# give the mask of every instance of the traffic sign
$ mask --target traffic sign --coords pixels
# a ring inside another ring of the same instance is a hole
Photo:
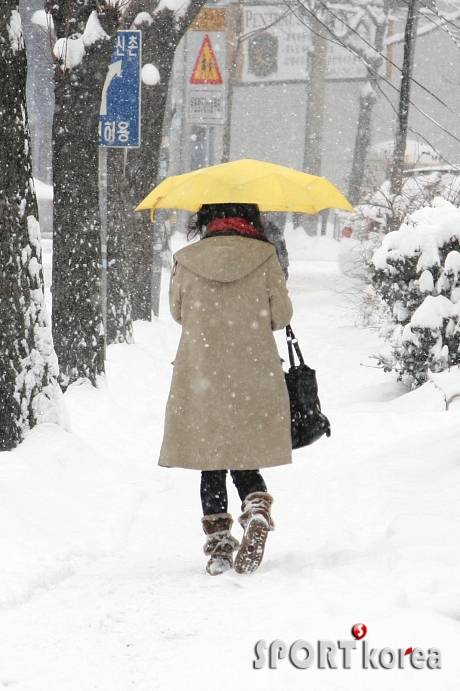
[[[223,83],[222,77],[219,68],[208,34],[206,34],[195,64],[190,81],[191,84],[202,84],[219,85]]]
[[[226,29],[226,8],[203,8],[198,14],[189,27],[188,31],[200,31],[211,32],[209,31],[224,32]]]
[[[221,90],[217,90],[189,89],[189,101],[188,116],[189,120],[201,124],[222,124],[224,119],[224,92]]]
[[[112,56],[102,93],[99,127],[99,145],[110,147],[140,147],[140,94],[141,44],[141,30],[123,30],[117,32]]]

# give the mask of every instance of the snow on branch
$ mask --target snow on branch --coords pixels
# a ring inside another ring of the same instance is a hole
[[[18,10],[11,10],[11,18],[9,26],[7,27],[12,49],[13,53],[15,53],[23,49],[24,45],[24,41],[23,37],[21,19]]]
[[[96,11],[93,11],[87,21],[84,33],[80,36],[58,39],[54,46],[53,53],[56,58],[61,61],[61,67],[64,72],[67,69],[73,69],[81,63],[86,53],[86,49],[95,43],[100,40],[105,40],[110,38],[101,25]]]
[[[36,10],[33,14],[31,19],[32,23],[40,27],[46,32],[50,31],[53,32],[54,30],[54,24],[53,20],[52,15],[48,13],[44,10]]]
[[[416,35],[419,37],[430,33],[436,30],[444,27],[445,22],[452,22],[460,17],[460,10],[452,13],[442,13],[440,10],[437,17],[431,17],[431,23],[423,25],[417,29]],[[400,32],[386,38],[385,43],[384,41],[386,47],[399,44],[404,42],[405,37],[404,32]]]
[[[142,25],[151,26],[153,22],[153,17],[149,13],[144,11],[144,12],[139,13],[135,18],[133,24],[138,28],[142,26]]]
[[[154,13],[154,15],[166,9],[174,13],[177,18],[183,17],[187,11],[191,0],[160,0],[160,1]]]

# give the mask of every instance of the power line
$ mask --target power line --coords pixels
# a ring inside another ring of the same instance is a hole
[[[438,18],[440,23],[438,24],[427,14],[423,14],[424,18],[431,22],[448,33],[452,41],[460,48],[460,43],[454,35],[445,25],[447,22],[452,24],[457,30],[459,27],[443,17],[440,13],[435,3],[431,5],[426,4],[423,0],[418,0],[419,4],[421,4],[426,9],[435,14]],[[402,0],[406,3],[409,0]]]
[[[408,125],[408,130],[422,139],[438,154],[441,160],[445,161],[445,163],[453,167],[459,167],[450,161],[423,135]],[[394,105],[391,101],[388,96],[383,90],[378,80],[375,85],[378,89],[382,95],[387,100],[389,105],[396,115],[398,115],[398,112]]]
[[[335,35],[333,31],[308,8],[299,0],[296,2],[332,35],[335,40],[331,40],[324,36],[325,40],[345,48],[354,55],[364,64],[368,71],[373,73],[375,77],[375,83],[381,80],[388,84],[392,88],[399,93],[399,89],[386,78],[382,75],[365,60],[365,58],[348,45],[340,38]],[[423,111],[410,99],[409,103],[424,116],[432,122],[448,135],[460,143],[460,139],[450,132],[430,116]],[[460,116],[448,106],[438,97],[432,92],[421,84],[416,80],[412,78],[412,81],[423,89],[437,100],[459,119]],[[283,0],[300,22],[309,28],[312,33],[318,34],[309,26],[302,19],[290,6],[288,0]],[[364,39],[361,39],[377,53],[386,59],[380,52],[373,48],[371,44]],[[344,22],[343,23],[353,31],[361,38],[357,31]],[[403,71],[391,61],[387,60],[400,71]],[[320,4],[329,11],[325,4],[319,0]],[[342,21],[339,17],[331,13],[337,20]],[[379,90],[383,93],[380,87]]]
[[[450,132],[446,129],[439,123],[433,118],[426,113],[418,106],[414,103],[415,102],[410,101],[411,105],[419,112],[425,117],[447,134],[453,138],[457,141],[460,142],[460,138]]]
[[[356,34],[358,38],[371,48],[371,50],[379,55],[384,60],[401,73],[402,73],[402,68],[401,68],[384,54],[378,50],[354,28],[345,22],[338,16],[332,12],[328,6],[321,0],[317,0],[324,8],[327,11],[336,19],[341,22],[349,29]],[[435,99],[457,117],[459,117],[459,115],[435,94],[417,80],[411,75],[410,79],[415,84],[421,88]],[[312,12],[304,6],[301,0],[296,1],[303,6],[302,7],[308,11]],[[366,65],[367,64],[364,58],[362,58]],[[344,43],[342,44],[348,48],[348,46]]]
[[[423,135],[408,125],[408,130],[422,139],[434,150],[445,163],[453,167],[459,167],[450,161]],[[382,88],[378,80],[375,83],[375,87],[380,91],[381,95],[385,98],[388,103],[390,107],[394,112],[397,117],[398,112],[395,106]],[[397,88],[389,82],[386,82],[394,88]]]

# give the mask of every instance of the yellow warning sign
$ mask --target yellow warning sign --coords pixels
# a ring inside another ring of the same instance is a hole
[[[190,81],[191,84],[213,84],[215,85],[223,83],[222,77],[219,68],[210,40],[208,35],[206,34],[195,64]]]
[[[226,28],[226,9],[222,8],[203,8],[198,14],[195,19],[191,24],[188,30],[191,31],[204,31],[202,32],[216,31],[223,32]]]

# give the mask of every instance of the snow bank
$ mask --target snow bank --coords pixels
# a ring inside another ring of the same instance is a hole
[[[429,373],[429,378],[442,393],[445,399],[446,407],[449,407],[452,401],[460,397],[460,370],[458,366],[450,369],[450,370],[438,373]]]
[[[169,383],[170,359],[162,351],[162,344],[168,340],[167,329],[158,322],[142,325],[137,329],[139,344],[135,346],[109,346],[107,367],[108,379],[113,386],[96,389],[89,385],[73,384],[64,395],[72,426],[71,433],[53,424],[40,424],[27,434],[25,441],[13,451],[0,453],[0,540],[2,547],[2,560],[0,566],[0,609],[13,607],[48,589],[77,572],[92,561],[114,554],[123,547],[129,526],[152,482],[145,469],[153,464],[151,422],[163,416],[162,406],[157,407],[151,392],[161,390],[164,396]],[[145,374],[145,364],[154,360],[162,364],[163,376]],[[143,469],[132,467],[133,452],[137,454],[142,447],[144,456]],[[141,380],[141,397],[137,385]]]
[[[2,650],[0,686],[26,691],[79,691],[83,689],[165,691],[186,688],[198,691],[211,685],[222,691],[272,691],[300,689],[354,691],[454,691],[460,674],[459,641],[460,518],[459,411],[446,412],[442,393],[431,382],[410,394],[390,376],[369,364],[367,357],[378,346],[376,333],[351,327],[344,300],[335,292],[321,292],[309,282],[323,270],[328,274],[333,262],[300,262],[296,282],[288,282],[294,303],[296,332],[308,361],[317,371],[322,407],[332,422],[332,437],[295,452],[292,466],[268,469],[263,475],[274,498],[275,531],[269,535],[264,561],[258,572],[246,577],[230,572],[212,579],[205,572],[198,473],[157,467],[164,411],[180,328],[172,322],[166,308],[168,276],[165,271],[159,321],[135,324],[136,345],[109,346],[106,387],[71,386],[64,396],[72,422],[71,434],[51,425],[37,426],[15,452],[0,454],[0,591]],[[405,669],[363,669],[359,650],[346,671],[337,655],[338,669],[295,669],[288,659],[278,660],[278,669],[254,669],[256,642],[282,639],[289,647],[295,640],[351,640],[351,627],[361,621],[368,627],[366,641],[372,649],[438,646],[442,654],[442,669],[412,669],[407,657]],[[229,511],[238,517],[241,503],[229,479]],[[172,241],[176,249],[186,241],[176,233]],[[282,332],[279,353],[287,357]],[[240,540],[241,528],[235,520],[234,535]]]
[[[334,239],[324,236],[309,236],[301,226],[293,227],[293,224],[286,224],[285,238],[290,261],[303,261],[307,260],[314,261],[325,261],[338,262],[340,243]]]
[[[411,214],[398,231],[391,232],[384,236],[381,247],[374,253],[373,262],[378,269],[393,271],[392,267],[388,264],[388,259],[397,260],[407,257],[419,257],[417,266],[417,270],[422,271],[434,264],[439,265],[440,261],[439,249],[453,238],[460,239],[460,210],[449,202],[441,198],[436,198],[431,207],[425,207]]]
[[[129,473],[124,474],[128,484],[124,490],[118,483],[123,474],[119,468],[115,474],[113,463],[102,457],[74,434],[68,433],[54,425],[39,425],[30,432],[23,444],[13,452],[0,454],[1,471],[0,538],[2,545],[2,563],[0,567],[0,610],[18,605],[75,573],[90,561],[109,554],[119,546],[124,524],[133,507],[133,492],[129,482]]]

